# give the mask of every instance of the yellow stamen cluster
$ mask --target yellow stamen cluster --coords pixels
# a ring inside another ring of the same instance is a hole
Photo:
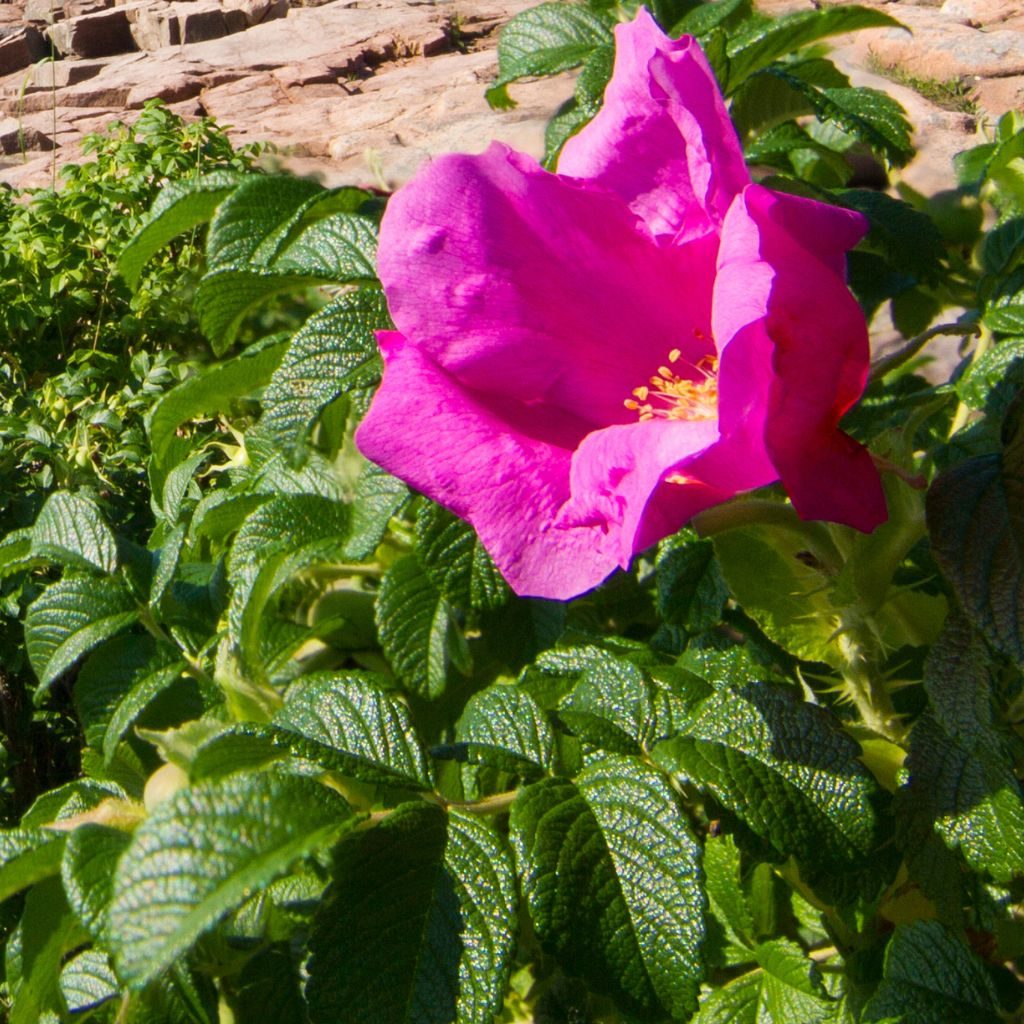
[[[656,375],[650,378],[649,384],[632,390],[633,397],[624,401],[625,408],[637,412],[641,422],[655,417],[688,420],[704,420],[718,418],[718,357],[707,355],[691,366],[699,375],[697,379],[679,376],[668,366],[660,366]],[[676,364],[681,358],[681,350],[673,349],[669,354],[669,364]]]

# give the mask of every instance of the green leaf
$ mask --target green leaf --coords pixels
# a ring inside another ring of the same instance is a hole
[[[817,965],[795,944],[784,938],[761,943],[754,952],[760,970],[750,972],[708,994],[692,1024],[788,1024],[798,1021],[802,1024],[831,1024],[835,1019],[836,1005],[827,997]]]
[[[332,674],[316,673],[305,677],[291,688],[284,706],[274,715],[271,724],[346,755],[348,772],[358,778],[427,789],[432,785],[430,771],[406,706],[383,691],[372,675],[361,673]]]
[[[927,520],[934,559],[954,590],[970,621],[984,634],[988,642],[1020,663],[1024,661],[1024,623],[1020,617],[1024,602],[1024,474],[1024,431],[1018,427],[1005,441],[1002,452],[974,457],[938,474],[926,497]]]
[[[703,975],[704,901],[699,849],[666,781],[638,760],[613,756],[591,763],[576,780],[546,779],[522,789],[513,805],[510,826],[523,893],[536,933],[544,948],[558,957],[564,971],[581,976],[597,990],[619,993],[629,1006],[650,1010],[661,1004],[673,1018],[685,1018],[696,1006],[698,988]]]
[[[742,887],[740,854],[731,835],[721,835],[708,838],[705,844],[703,865],[706,877],[706,889],[711,911],[724,927],[729,941],[740,947],[752,947],[754,934],[754,921]]]
[[[85,653],[135,622],[138,617],[137,607],[128,590],[116,579],[69,574],[49,587],[29,606],[25,621],[25,643],[30,662],[40,682],[35,699],[42,700],[47,688]]]
[[[752,136],[745,146],[747,161],[754,163],[763,162],[770,156],[781,156],[796,148],[807,147],[810,143],[810,137],[791,120],[796,117],[813,112],[810,103],[802,93],[784,80],[768,73],[759,73],[747,79],[734,95],[730,113],[741,139]]]
[[[308,494],[281,496],[261,506],[247,518],[238,533],[228,559],[227,570],[233,585],[229,614],[230,635],[239,646],[247,663],[254,664],[258,661],[260,636],[258,626],[267,605],[275,593],[300,570],[344,555],[350,524],[350,513],[347,507],[330,499]]]
[[[281,253],[274,262],[274,269],[285,274],[292,272],[327,278],[338,283],[376,281],[377,226],[371,218],[352,213],[336,213],[317,221],[305,228]]]
[[[312,276],[299,272],[286,273],[269,269],[226,266],[208,272],[199,283],[195,296],[195,307],[199,318],[200,328],[209,341],[215,355],[220,356],[230,348],[246,315],[259,305],[284,291],[298,291],[317,285],[331,283],[328,276]]]
[[[133,290],[137,287],[144,264],[161,248],[176,236],[209,220],[221,203],[244,178],[235,171],[219,170],[197,178],[169,182],[163,186],[138,232],[122,251],[118,259],[118,270]]]
[[[405,804],[390,813],[377,827],[343,842],[336,853],[334,879],[315,921],[310,942],[309,980],[306,992],[313,1024],[351,1020],[366,1024],[491,1024],[500,1011],[517,931],[515,883],[508,846],[495,831],[469,815],[424,804]]]
[[[704,37],[718,27],[733,28],[752,14],[751,0],[716,0],[716,2],[699,3],[688,12],[672,27],[670,34],[674,39],[686,33],[698,37]]]
[[[357,559],[365,558],[372,554],[385,537],[391,518],[397,514],[409,496],[409,490],[405,483],[372,463],[366,463],[356,485],[352,509],[352,530],[348,548],[350,557]]]
[[[112,897],[117,864],[120,857],[131,842],[131,834],[118,829],[92,823],[78,825],[68,836],[60,868],[63,886],[68,902],[82,924],[95,939],[100,940],[104,937],[107,909]]]
[[[60,973],[59,986],[69,1013],[82,1015],[119,995],[119,984],[106,955],[98,949],[89,949],[78,954],[65,964]]]
[[[824,122],[831,122],[884,157],[891,166],[900,167],[910,161],[914,151],[910,139],[910,128],[902,108],[897,102],[881,92],[869,88],[839,87],[820,88],[783,69],[785,65],[771,66],[770,73],[778,76],[807,98],[817,117]],[[838,8],[842,11],[852,8]]]
[[[0,830],[0,903],[16,893],[47,878],[59,873],[66,836],[62,833],[34,828]]]
[[[397,677],[415,693],[428,699],[438,698],[446,689],[454,625],[449,604],[414,556],[406,556],[395,562],[382,579],[376,603],[375,615],[381,646]]]
[[[175,963],[213,925],[252,894],[317,850],[330,847],[355,820],[343,799],[310,779],[259,774],[231,776],[219,782],[185,788],[157,807],[136,832],[120,860],[108,912],[109,944],[120,976],[138,989]]]
[[[997,277],[1005,275],[1014,270],[1024,253],[1024,216],[1016,216],[1007,219],[990,229],[984,234],[981,252],[982,265],[986,273]]]
[[[511,685],[496,685],[473,695],[467,703],[456,727],[456,741],[465,748],[465,760],[470,763],[487,764],[515,774],[533,776],[553,769],[555,754],[555,738],[547,717],[539,706],[525,691]]]
[[[114,535],[105,522],[98,506],[87,498],[64,491],[56,491],[49,496],[40,511],[32,531],[32,554],[78,569],[93,570],[108,574],[115,572],[118,564],[117,545]]]
[[[543,3],[514,16],[505,26],[499,38],[498,53],[498,77],[493,88],[499,88],[517,79],[528,76],[549,76],[581,65],[595,48],[610,41],[612,24],[609,18],[585,6],[571,3]]]
[[[287,452],[301,447],[310,429],[325,407],[340,395],[358,389],[372,387],[379,381],[381,365],[374,332],[392,327],[383,292],[372,287],[337,297],[310,317],[293,337],[262,398],[263,412],[260,426],[282,439]]]
[[[163,459],[181,425],[198,417],[228,411],[233,400],[251,395],[269,381],[285,353],[288,342],[282,341],[275,344],[253,346],[227,362],[206,367],[163,395],[152,408],[146,420],[153,456],[158,462]]]
[[[449,600],[463,607],[485,609],[498,607],[508,600],[510,591],[499,571],[479,540],[472,526],[431,501],[421,507],[416,519],[417,557],[432,581]]]
[[[841,34],[865,28],[891,26],[900,27],[900,22],[890,16],[872,8],[851,5],[840,7],[825,7],[810,11],[801,11],[771,19],[752,19],[732,34],[727,49],[729,64],[729,78],[726,93],[730,94],[749,76],[777,60],[809,44],[832,35]]]
[[[697,539],[691,534],[678,534],[663,541],[659,546],[656,561],[657,604],[659,613],[665,622],[682,627],[691,633],[701,632],[715,625],[720,621],[723,608],[729,594],[716,559],[713,544],[709,541]]]
[[[224,267],[269,266],[276,254],[275,242],[283,238],[292,226],[294,215],[324,193],[323,187],[310,179],[286,175],[253,175],[244,180],[218,207],[208,232],[206,254],[208,266],[213,270]]]
[[[968,370],[955,383],[958,398],[974,410],[987,410],[990,414],[1001,415],[1024,385],[1024,337],[1013,337],[1001,341],[969,366]]]
[[[53,878],[34,887],[27,895],[21,921],[21,980],[16,989],[7,1024],[39,1024],[45,1010],[60,1014],[65,1009],[59,983],[60,968],[65,955],[88,938],[69,909],[58,879]]]
[[[984,325],[990,329],[1000,333],[1020,335],[1024,333],[1024,304],[1018,303],[989,307],[985,312],[982,318]]]
[[[954,1020],[959,1024],[989,1024],[1000,1016],[997,995],[983,963],[965,944],[955,939],[943,925],[936,921],[920,921],[913,924],[897,928],[886,951],[883,980],[864,1010],[863,1019],[866,1023],[895,1018],[903,1024],[933,1024],[941,1020]]]
[[[771,847],[779,859],[796,856],[806,879],[816,887],[855,881],[854,877],[877,842],[880,824],[876,812],[877,784],[859,759],[860,749],[822,708],[799,701],[790,688],[755,683],[733,690],[718,690],[696,708],[683,734],[658,744],[651,753],[655,763],[706,790]]]

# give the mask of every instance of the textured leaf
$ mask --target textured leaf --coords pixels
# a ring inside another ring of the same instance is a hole
[[[157,196],[140,230],[122,251],[118,259],[118,270],[132,289],[136,288],[144,265],[156,252],[176,236],[209,220],[221,203],[243,179],[238,172],[220,169],[198,178],[167,182]]]
[[[99,950],[90,949],[76,955],[61,970],[59,983],[61,992],[70,1014],[82,1014],[99,1006],[118,995],[119,984],[106,955]]]
[[[317,221],[302,230],[292,243],[285,248],[274,262],[274,268],[282,273],[295,272],[329,279],[336,282],[368,282],[376,280],[376,256],[377,230],[375,222],[367,217],[351,213],[336,213]]]
[[[250,395],[268,382],[284,355],[288,343],[283,341],[275,344],[254,346],[227,362],[205,368],[164,394],[152,408],[147,423],[153,455],[158,461],[163,458],[179,427],[190,420],[219,411],[227,411],[233,399]]]
[[[215,270],[222,267],[240,267],[252,264],[268,266],[276,252],[273,242],[291,227],[293,215],[325,192],[323,187],[310,179],[286,175],[248,176],[218,207],[208,232],[206,254],[208,266]]]
[[[656,745],[652,755],[656,763],[704,788],[772,847],[780,860],[792,855],[799,859],[804,876],[812,885],[825,886],[851,880],[875,845],[879,824],[873,804],[878,792],[876,783],[859,759],[860,749],[821,708],[797,700],[790,689],[755,683],[734,691],[721,690],[708,697],[694,712],[684,734]]]
[[[771,73],[777,75],[806,97],[820,120],[833,123],[883,156],[890,165],[900,168],[910,160],[914,152],[910,139],[910,128],[902,108],[897,102],[881,92],[869,88],[835,87],[820,88],[784,70],[784,65],[771,67]]]
[[[659,544],[656,565],[657,597],[659,614],[665,622],[679,626],[693,633],[700,632],[718,623],[729,592],[715,557],[713,544],[686,534],[677,534]]]
[[[228,616],[231,635],[242,651],[244,657],[250,664],[258,660],[259,638],[258,624],[268,603],[277,590],[297,572],[312,565],[343,556],[350,526],[350,510],[336,501],[312,495],[290,495],[279,497],[261,506],[247,518],[235,539],[227,563],[228,575],[234,584]]]
[[[503,29],[499,39],[497,88],[524,76],[547,76],[579,66],[595,48],[610,41],[611,23],[608,18],[582,5],[563,3],[544,3],[515,15]]]
[[[840,7],[825,7],[810,11],[801,11],[768,20],[756,19],[748,22],[732,35],[728,44],[729,74],[727,94],[731,94],[743,81],[756,71],[804,46],[829,36],[871,27],[900,26],[899,22],[890,16],[874,9],[851,5]]]
[[[652,1010],[661,1003],[673,1018],[684,1018],[694,1009],[703,969],[701,954],[704,904],[699,850],[666,782],[638,760],[612,756],[590,764],[574,782],[550,778],[523,788],[513,805],[510,826],[523,893],[536,933],[544,948],[556,955],[564,969],[603,991],[612,990],[634,1007]]]
[[[510,594],[509,588],[470,525],[433,502],[422,505],[416,521],[417,556],[432,581],[448,599],[458,605],[475,608],[493,608],[505,603]]]
[[[524,690],[508,685],[496,685],[473,695],[467,703],[456,727],[456,739],[464,749],[465,761],[488,765],[516,774],[533,776],[552,769],[555,755],[555,738],[547,717],[534,700]]]
[[[798,946],[784,938],[761,943],[755,950],[759,970],[747,973],[717,990],[713,990],[703,1002],[693,1024],[791,1024],[798,1021],[802,1024],[832,1024],[836,1007],[826,994],[817,965],[805,956]]]
[[[337,851],[333,882],[312,928],[307,996],[312,1024],[351,1020],[371,1024],[491,1024],[501,1007],[517,929],[515,885],[510,853],[495,831],[468,815],[423,804],[403,804],[375,828],[345,841]]]
[[[384,576],[378,594],[375,614],[381,646],[397,676],[415,693],[429,699],[437,698],[445,691],[448,674],[450,635],[454,629],[449,604],[414,556],[406,556],[395,563]]]
[[[865,1009],[862,1019],[867,1023],[894,1018],[905,1024],[933,1024],[937,1021],[955,1021],[959,1024],[989,1024],[1000,1016],[996,993],[981,961],[966,945],[955,939],[938,921],[921,921],[896,929],[886,951],[883,981]]]
[[[111,899],[118,860],[131,841],[131,834],[121,830],[86,822],[73,830],[68,837],[60,869],[64,888],[69,904],[85,928],[97,941],[103,937],[107,908]]]
[[[956,382],[957,396],[972,409],[985,410],[994,415],[1001,415],[1024,385],[1024,336],[1005,339],[982,355]]]
[[[62,834],[35,828],[20,828],[0,830],[0,903],[22,890],[59,872],[66,837]]]
[[[1024,430],[1018,429],[1005,441],[1002,453],[977,456],[940,473],[931,486],[926,499],[927,520],[934,559],[953,588],[967,616],[991,644],[1019,662],[1024,662],[1024,553]]]
[[[316,851],[331,846],[355,820],[345,802],[335,794],[309,779],[258,774],[232,776],[218,783],[204,784],[184,789],[159,806],[137,830],[119,863],[108,913],[110,945],[120,977],[139,988],[176,962],[204,932],[258,889],[289,870],[294,863]]]
[[[725,928],[729,941],[738,946],[751,947],[754,934],[754,920],[741,884],[741,865],[740,854],[732,837],[727,834],[716,837],[709,837],[705,844],[703,865],[706,877],[706,890],[712,912]]]
[[[982,266],[986,272],[996,277],[1010,273],[1014,269],[1024,254],[1024,216],[1016,216],[1007,219],[987,231],[984,235],[981,252]]]
[[[45,1010],[59,1015],[64,1009],[59,983],[60,967],[66,955],[87,938],[68,906],[58,879],[52,878],[34,887],[27,895],[21,921],[21,979],[14,996],[7,1024],[40,1024]]]
[[[207,272],[196,289],[195,304],[201,330],[208,340],[215,355],[220,356],[230,348],[245,316],[260,304],[285,291],[297,291],[331,281],[327,276],[312,276],[299,272],[279,272],[269,269],[227,266]]]
[[[122,738],[143,712],[156,698],[180,679],[186,668],[185,663],[169,649],[160,649],[153,659],[139,670],[131,673],[126,680],[130,684],[114,705],[103,739],[102,750],[106,765],[111,762]]]
[[[49,586],[30,606],[25,619],[26,646],[30,662],[40,681],[37,698],[41,699],[49,685],[88,651],[135,622],[138,616],[136,605],[127,589],[118,580],[78,575],[66,575],[63,579]]]
[[[40,511],[32,532],[32,554],[78,569],[95,570],[109,575],[116,570],[118,561],[116,540],[95,503],[84,497],[64,491],[56,491],[49,496]]]
[[[352,530],[348,547],[349,555],[357,560],[371,555],[385,537],[391,518],[397,514],[409,496],[409,490],[405,483],[372,463],[366,463],[356,485],[352,509]]]
[[[305,677],[292,688],[284,705],[273,717],[273,725],[345,754],[352,762],[351,773],[357,777],[393,783],[397,781],[416,788],[431,786],[430,770],[405,705],[382,690],[371,675],[362,673],[332,674],[318,673]]]
[[[369,288],[339,296],[310,317],[295,335],[280,365],[274,373],[262,398],[263,412],[261,427],[280,437],[288,450],[301,446],[309,430],[325,407],[340,395],[357,388],[371,387],[379,381],[381,364],[374,333],[392,326],[383,294],[379,289]]]
[[[992,330],[1000,333],[1017,335],[1024,334],[1024,304],[1014,303],[990,307],[984,314],[982,319],[985,326]]]
[[[752,14],[751,0],[717,0],[717,2],[698,3],[680,19],[672,28],[670,33],[674,39],[683,34],[690,34],[699,38],[705,36],[717,28],[732,28]]]

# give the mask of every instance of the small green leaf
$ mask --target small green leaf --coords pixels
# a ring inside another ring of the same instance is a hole
[[[334,1024],[342,1019],[377,1024],[491,1024],[500,1010],[517,931],[515,883],[507,842],[489,827],[469,815],[424,804],[404,804],[390,813],[381,824],[342,843],[337,851],[334,878],[315,921],[310,942],[309,980],[306,992],[313,1024]]]
[[[98,949],[89,949],[78,954],[65,964],[60,973],[59,986],[69,1012],[81,1015],[96,1008],[119,994],[119,984],[106,955]]]
[[[352,762],[350,773],[358,777],[422,788],[431,787],[430,771],[406,706],[385,692],[371,675],[363,673],[330,674],[316,673],[305,677],[290,690],[285,704],[273,717],[272,724],[279,729],[294,733],[343,754]]]
[[[32,554],[78,569],[93,570],[108,574],[115,572],[118,564],[117,546],[115,538],[95,503],[84,497],[64,491],[56,491],[49,496],[40,511],[32,532]]]
[[[546,779],[521,789],[512,809],[510,827],[523,893],[537,935],[545,949],[557,956],[563,968],[602,991],[612,990],[630,1006],[653,1011],[660,1003],[674,1019],[684,1018],[694,1010],[703,973],[704,906],[700,852],[665,780],[635,759],[610,756],[590,764],[574,783],[560,779]]]
[[[859,759],[860,749],[823,709],[798,700],[790,688],[754,683],[737,690],[717,690],[694,710],[683,734],[657,744],[652,755],[655,763],[713,794],[715,798],[771,846],[779,860],[795,855],[807,880],[816,887],[855,882],[855,876],[876,844],[880,827],[875,807],[879,787]]]
[[[381,646],[398,678],[415,693],[428,699],[437,699],[446,689],[454,628],[449,602],[436,587],[414,556],[407,556],[394,563],[382,580],[378,594],[375,614]]]
[[[967,616],[991,644],[1019,662],[1024,662],[1024,622],[1021,617],[1024,601],[1024,430],[1018,429],[1005,441],[1002,452],[973,457],[937,475],[926,498],[927,520],[935,561],[951,584]]]
[[[450,601],[463,607],[487,609],[498,607],[508,600],[510,591],[503,578],[477,537],[473,527],[433,502],[422,505],[416,519],[417,557],[432,581]]]
[[[409,497],[409,490],[405,483],[372,463],[366,463],[356,485],[352,513],[352,530],[348,547],[349,555],[356,559],[366,558],[374,552],[386,535],[391,518],[397,514]]]
[[[273,262],[274,269],[282,273],[300,273],[316,277],[324,277],[339,283],[376,281],[377,228],[374,221],[367,217],[352,213],[336,213],[316,221],[302,231]]]
[[[195,303],[201,330],[208,340],[215,355],[220,356],[230,348],[245,316],[258,306],[282,292],[296,291],[331,282],[328,276],[312,276],[298,272],[289,273],[256,267],[227,265],[211,271],[202,278],[196,290]]]
[[[287,342],[282,341],[275,344],[254,346],[229,361],[204,368],[160,397],[148,414],[147,424],[153,456],[158,461],[162,460],[181,425],[198,417],[228,411],[231,402],[239,397],[248,396],[267,384],[285,353]]]
[[[381,366],[374,331],[390,329],[391,323],[383,293],[379,289],[368,288],[337,297],[310,317],[294,336],[283,359],[273,375],[262,399],[263,411],[261,427],[283,440],[286,450],[292,451],[302,446],[311,427],[326,406],[340,395],[358,388],[373,387],[379,380]]]
[[[865,28],[892,26],[900,27],[900,23],[890,16],[872,8],[851,5],[840,7],[824,7],[809,11],[801,11],[771,19],[751,19],[733,33],[728,44],[729,74],[727,94],[731,94],[746,79],[755,72],[802,47],[832,35],[841,34]]]
[[[990,1024],[1000,1016],[997,994],[982,962],[965,944],[955,939],[943,925],[936,921],[921,921],[896,929],[886,951],[883,981],[865,1009],[862,1019],[866,1022],[879,1022],[892,1018],[904,1024],[933,1024],[937,1021],[954,1020],[959,1024]]]
[[[997,277],[1008,274],[1015,269],[1024,253],[1024,216],[1015,216],[1004,220],[986,232],[983,239],[981,254],[982,266],[987,273]]]
[[[130,843],[131,834],[118,829],[92,823],[84,823],[73,830],[67,838],[60,869],[64,888],[69,904],[82,924],[95,939],[103,940],[107,909],[112,896],[118,860]]]
[[[355,820],[345,801],[311,779],[259,774],[231,776],[222,781],[185,788],[160,805],[132,836],[131,843],[119,861],[108,916],[108,939],[120,976],[138,989],[175,963],[203,933],[262,886],[287,872],[296,862],[318,850],[330,847]]]
[[[727,834],[716,837],[709,837],[705,844],[704,861],[707,894],[712,912],[725,928],[729,940],[737,946],[750,947],[754,936],[754,921],[742,887],[740,854],[732,837]]]
[[[1024,386],[1024,337],[1012,337],[1001,341],[970,365],[967,371],[955,382],[957,396],[972,409],[988,411],[992,415],[998,416],[1005,412],[1016,395]]]
[[[252,175],[244,180],[218,207],[208,232],[206,254],[208,266],[212,269],[253,265],[269,266],[276,254],[276,242],[283,239],[293,224],[293,217],[326,192],[322,186],[310,179],[287,175]]]
[[[552,769],[555,752],[555,738],[546,714],[524,690],[508,685],[496,685],[471,696],[456,727],[456,741],[465,747],[466,760],[470,763],[487,764],[515,774],[532,776]]]
[[[35,828],[0,829],[0,903],[16,893],[59,872],[66,836],[61,833]]]
[[[1024,304],[1017,303],[996,306],[988,308],[982,318],[984,325],[994,331],[1005,334],[1019,335],[1024,334]]]
[[[138,617],[137,607],[129,592],[117,579],[70,574],[48,587],[29,607],[25,621],[26,646],[30,662],[40,681],[36,699],[42,700],[47,688],[85,653],[135,622]]]
[[[122,251],[118,261],[118,269],[132,290],[136,288],[145,263],[161,248],[176,236],[209,220],[221,203],[243,179],[239,172],[220,170],[197,178],[167,182],[157,196],[139,231]]]
[[[692,633],[700,632],[718,624],[728,594],[728,590],[718,565],[712,543],[686,534],[678,534],[665,540],[659,545],[656,563],[657,601],[659,614],[665,622],[682,627]]]
[[[595,48],[610,41],[612,24],[610,18],[580,4],[548,2],[517,14],[505,25],[499,38],[498,53],[498,75],[494,89],[525,76],[547,76],[579,66]]]

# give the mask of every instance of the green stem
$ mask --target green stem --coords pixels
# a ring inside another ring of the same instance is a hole
[[[858,624],[845,621],[841,618],[836,642],[843,659],[841,673],[847,685],[847,693],[855,705],[863,723],[867,728],[901,747],[905,734],[888,692],[883,686],[877,685],[870,661],[865,652],[865,646],[860,640],[858,634],[863,627]]]
[[[141,624],[153,638],[160,642],[177,649],[187,665],[189,671],[198,681],[208,684],[212,687],[216,685],[214,680],[197,659],[170,635],[165,630],[155,619],[150,609],[145,606],[140,606],[139,611]]]
[[[744,527],[762,525],[779,527],[799,536],[822,566],[832,573],[836,573],[842,568],[843,558],[823,523],[801,520],[791,505],[766,499],[752,498],[742,498],[718,505],[698,513],[691,522],[700,536],[706,537]]]
[[[979,339],[971,358],[971,366],[976,365],[980,358],[987,353],[994,343],[992,331],[982,325],[979,330]],[[949,430],[950,438],[965,426],[971,413],[971,408],[961,401],[958,406]]]
[[[873,383],[881,379],[894,369],[903,364],[915,355],[933,338],[946,335],[959,335],[966,336],[977,334],[981,328],[977,323],[961,324],[954,323],[938,325],[930,328],[906,342],[903,346],[876,361],[870,369],[869,382]]]

